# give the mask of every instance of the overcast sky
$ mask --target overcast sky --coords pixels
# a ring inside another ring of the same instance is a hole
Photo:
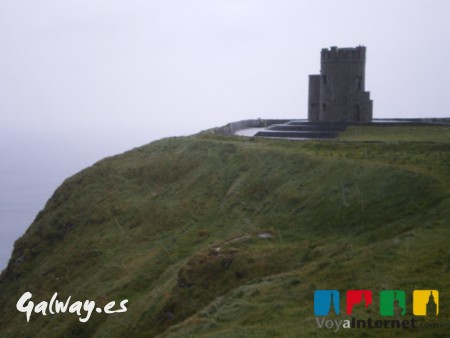
[[[450,117],[448,99],[450,84],[450,0],[291,0],[0,0],[0,268],[6,264],[13,242],[27,227],[55,188],[68,176],[102,158],[166,136],[186,135],[233,121],[252,118],[307,118],[308,75],[320,71],[320,49],[332,46],[344,47],[367,46],[366,88],[374,101],[374,117]]]
[[[0,5],[0,102],[1,124],[9,129],[58,131],[65,130],[87,133],[109,133],[113,131],[122,134],[173,135],[189,133],[241,119],[263,117],[305,118],[307,114],[307,88],[308,74],[317,73],[320,68],[319,49],[331,46],[347,47],[364,45],[368,48],[366,86],[374,101],[374,117],[409,117],[450,116],[447,98],[450,87],[450,0],[391,0],[363,1],[313,0],[309,1],[267,0],[63,0],[1,0]]]

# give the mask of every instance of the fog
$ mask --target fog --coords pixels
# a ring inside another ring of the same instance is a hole
[[[446,98],[450,85],[449,57],[450,53],[450,0],[369,0],[361,1],[313,0],[309,1],[265,0],[163,0],[159,1],[139,0],[1,0],[0,5],[0,102],[1,180],[0,237],[16,238],[25,230],[51,193],[64,178],[104,157],[168,136],[187,135],[232,121],[251,118],[306,118],[308,75],[320,71],[320,49],[332,46],[347,47],[367,45],[366,87],[374,101],[374,117],[450,117]],[[12,246],[1,240],[0,269],[5,265]],[[34,191],[32,207],[26,203],[22,193]],[[8,206],[21,203],[23,207],[15,209]],[[6,217],[6,211],[17,210]]]

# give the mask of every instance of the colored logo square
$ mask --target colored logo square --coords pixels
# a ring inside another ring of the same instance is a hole
[[[340,301],[339,292],[336,290],[316,290],[314,293],[314,314],[317,316],[327,316],[333,307],[335,313],[338,314],[340,313]]]
[[[350,315],[352,314],[353,306],[361,304],[359,303],[364,303],[365,307],[367,308],[372,302],[372,291],[368,290],[348,290],[346,294],[346,312],[349,316]]]
[[[417,316],[437,316],[439,312],[439,292],[436,290],[413,290],[413,314]]]
[[[401,290],[385,290],[380,292],[380,314],[383,316],[401,316],[405,315],[406,311],[406,303],[405,298],[406,300],[405,292]]]

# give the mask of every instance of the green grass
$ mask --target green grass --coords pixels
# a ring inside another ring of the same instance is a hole
[[[450,142],[450,126],[410,126],[406,127],[402,126],[351,126],[339,135],[338,139],[344,141],[370,141],[393,142],[444,142],[446,143]]]
[[[441,290],[441,314],[437,320],[422,319],[439,325],[438,329],[396,330],[356,330],[336,332],[336,336],[445,337],[449,329],[449,300],[447,287],[450,274],[449,224],[450,216],[450,135],[447,127],[415,127],[391,128],[351,127],[336,140],[299,142],[206,135],[165,139],[104,160],[68,179],[57,190],[23,237],[17,241],[8,269],[0,279],[0,326],[3,337],[329,337],[330,331],[317,328],[313,312],[313,292],[317,289],[370,289],[375,291],[374,304],[367,315],[377,318],[377,292],[386,289],[403,289],[410,295],[413,289],[430,288]],[[88,323],[82,324],[74,314],[44,316],[32,313],[30,324],[15,308],[15,304],[24,291],[30,291],[38,300],[48,300],[56,290],[62,299],[93,300],[102,306],[112,300],[129,299],[128,312],[112,315],[93,313]],[[273,236],[268,239],[258,237],[259,232],[268,232]],[[412,313],[409,300],[407,314]]]

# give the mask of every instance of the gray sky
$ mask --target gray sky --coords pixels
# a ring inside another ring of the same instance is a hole
[[[450,1],[442,0],[289,1],[285,0],[163,0],[159,1],[139,0],[1,0],[0,5],[0,104],[1,124],[9,129],[57,131],[79,131],[85,133],[132,135],[137,134],[162,136],[184,134],[246,118],[269,117],[306,118],[308,74],[317,73],[320,67],[319,53],[321,48],[333,45],[344,47],[366,45],[368,50],[366,87],[374,100],[374,117],[401,117],[450,116],[449,106],[446,99],[450,85],[449,57],[450,53]]]
[[[306,118],[308,75],[320,72],[320,49],[331,46],[348,47],[367,45],[366,87],[374,101],[374,117],[450,117],[448,99],[450,84],[450,0],[296,0],[0,0],[0,240],[0,269],[5,265],[14,241],[27,227],[55,188],[68,176],[100,159],[162,137],[190,134],[233,121],[251,118]]]

